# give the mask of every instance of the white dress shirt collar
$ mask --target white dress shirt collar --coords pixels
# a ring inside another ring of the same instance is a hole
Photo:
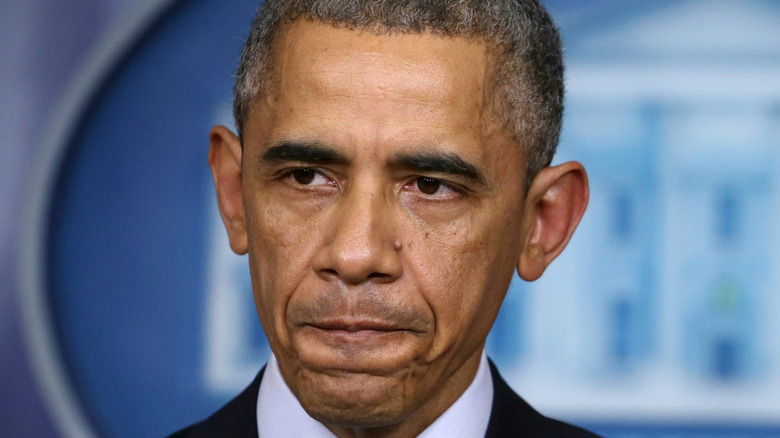
[[[260,385],[257,403],[257,414],[258,433],[260,438],[282,438],[297,437],[320,438],[335,438],[334,434],[323,425],[308,415],[283,380],[277,361],[272,354],[268,363]],[[486,355],[483,350],[478,369],[474,379],[466,390],[445,412],[420,434],[418,438],[468,438],[484,436],[487,429],[491,411],[493,395],[493,383]]]

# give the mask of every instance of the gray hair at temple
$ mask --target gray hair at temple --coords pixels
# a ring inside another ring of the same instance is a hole
[[[525,148],[526,168],[526,185],[530,183],[539,171],[550,164],[557,146],[561,125],[564,92],[562,50],[558,30],[543,6],[536,0],[267,0],[257,13],[238,66],[234,91],[234,114],[239,136],[243,139],[243,132],[253,101],[265,93],[272,67],[272,44],[281,27],[300,19],[323,23],[348,29],[367,30],[380,34],[429,32],[446,36],[482,39],[488,45],[494,64],[492,69],[495,110],[499,120],[503,120],[513,139]]]

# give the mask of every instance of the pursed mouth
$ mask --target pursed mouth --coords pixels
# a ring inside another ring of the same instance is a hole
[[[364,332],[391,333],[401,332],[420,333],[420,331],[393,322],[366,320],[353,321],[337,320],[329,320],[325,321],[308,322],[301,324],[301,327],[308,327],[319,330],[331,332],[341,332],[349,334]]]

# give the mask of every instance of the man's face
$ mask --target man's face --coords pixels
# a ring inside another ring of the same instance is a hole
[[[520,147],[509,142],[503,129],[492,120],[486,47],[481,42],[426,34],[382,36],[301,21],[286,28],[275,43],[275,79],[266,97],[255,102],[245,130],[241,180],[247,244],[256,304],[260,318],[287,384],[312,416],[332,427],[371,427],[392,425],[415,419],[430,423],[468,386],[477,368],[485,338],[500,307],[522,247],[523,159]]]

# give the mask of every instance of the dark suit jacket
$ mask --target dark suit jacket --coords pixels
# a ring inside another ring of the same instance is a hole
[[[494,386],[494,396],[491,414],[485,438],[532,437],[579,438],[598,437],[595,434],[568,424],[545,417],[536,411],[510,388],[500,375],[494,364],[489,362]],[[214,414],[206,419],[173,434],[169,438],[257,437],[256,406],[259,387],[264,368],[249,386],[243,392]]]

